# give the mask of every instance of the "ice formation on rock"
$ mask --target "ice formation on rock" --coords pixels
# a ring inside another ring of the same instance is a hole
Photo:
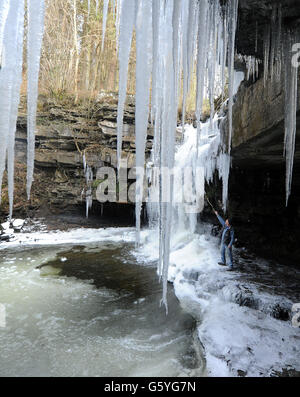
[[[229,58],[229,89],[231,97],[229,101],[229,112],[232,116],[234,81],[234,55],[238,0],[230,0],[225,8],[220,5],[219,1],[208,1],[160,0],[149,3],[145,0],[136,3],[135,15],[131,1],[131,6],[125,0],[121,3],[119,44],[120,78],[118,125],[118,158],[120,162],[122,138],[122,121],[126,92],[127,72],[133,25],[136,26],[137,52],[136,125],[137,166],[143,170],[144,155],[149,113],[149,105],[151,62],[152,67],[151,117],[154,127],[154,140],[153,161],[154,169],[158,168],[160,171],[152,176],[158,196],[158,206],[152,206],[158,216],[159,240],[159,272],[164,284],[163,302],[166,306],[166,293],[170,246],[170,239],[173,211],[173,196],[174,176],[168,174],[174,167],[175,145],[175,138],[177,123],[177,110],[180,98],[181,74],[183,95],[182,107],[183,131],[186,101],[195,60],[197,60],[197,109],[198,143],[204,133],[207,140],[210,133],[201,130],[201,118],[203,99],[207,88],[211,107],[210,132],[214,128],[214,100],[216,96],[217,75],[222,74],[224,87],[226,58]],[[224,184],[223,202],[225,207],[227,201],[228,181],[230,162],[230,157],[219,143],[212,161],[205,157],[207,164],[201,163],[201,154],[197,153],[200,164],[207,166],[212,174],[213,170],[218,169]],[[138,177],[136,210],[137,232],[137,242],[139,239],[142,181],[144,172]],[[190,175],[193,180],[190,195],[194,195],[196,182],[201,179],[202,187],[200,197],[204,198],[204,179],[192,171]],[[133,15],[137,16],[134,24]],[[229,117],[230,125],[233,117]],[[229,128],[230,134],[232,130],[231,124]],[[230,139],[228,145],[230,151]]]

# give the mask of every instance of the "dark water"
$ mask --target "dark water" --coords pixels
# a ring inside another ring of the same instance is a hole
[[[158,376],[202,375],[202,361],[199,347],[194,338],[195,323],[191,316],[183,312],[171,286],[168,293],[169,312],[167,317],[164,307],[160,306],[162,288],[158,281],[154,264],[139,264],[131,253],[133,245],[125,243],[106,243],[59,247],[17,249],[13,252],[5,251],[0,262],[0,281],[1,285],[0,300],[7,308],[7,327],[0,330],[0,375],[17,376]]]

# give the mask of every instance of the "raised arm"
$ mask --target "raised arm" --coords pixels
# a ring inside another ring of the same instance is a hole
[[[223,218],[219,215],[217,211],[215,211],[215,213],[221,225],[224,226],[225,224],[225,222]]]

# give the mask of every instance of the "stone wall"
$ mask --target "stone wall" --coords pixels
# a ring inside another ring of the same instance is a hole
[[[85,154],[87,163],[93,170],[95,179],[97,169],[103,166],[117,168],[117,104],[105,102],[95,103],[88,109],[82,106],[73,107],[60,105],[47,101],[42,107],[42,111],[38,112],[36,136],[35,169],[33,190],[34,210],[45,208],[50,212],[55,213],[73,209],[84,204],[86,183],[83,167],[83,154]],[[124,113],[123,143],[122,158],[127,160],[128,168],[135,167],[135,138],[134,115],[135,109],[133,101],[128,101]],[[26,116],[19,115],[16,136],[16,161],[18,165],[26,163]],[[153,131],[149,123],[147,142],[146,156],[150,155],[153,138]]]
[[[296,147],[293,176],[292,192],[287,208],[285,187],[286,165],[284,155],[284,117],[285,97],[283,87],[283,78],[279,81],[269,79],[265,88],[262,77],[253,84],[243,82],[236,96],[233,113],[232,166],[229,184],[229,215],[233,220],[236,227],[239,244],[250,248],[259,255],[270,257],[285,263],[298,264],[300,259],[299,239],[300,235],[300,96],[298,102]],[[228,132],[227,123],[225,123],[223,132],[226,141]]]

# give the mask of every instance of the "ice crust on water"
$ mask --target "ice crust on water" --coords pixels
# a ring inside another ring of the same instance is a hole
[[[25,232],[15,235],[15,238],[10,240],[9,242],[1,242],[0,250],[9,249],[14,249],[14,247],[29,246],[37,246],[60,245],[77,244],[81,242],[84,243],[96,243],[100,241],[127,242],[132,244],[135,240],[135,230],[132,228],[108,228],[104,229],[74,229],[64,232],[58,231],[48,232],[47,230],[38,232]],[[4,224],[6,232],[9,228],[9,223]]]

